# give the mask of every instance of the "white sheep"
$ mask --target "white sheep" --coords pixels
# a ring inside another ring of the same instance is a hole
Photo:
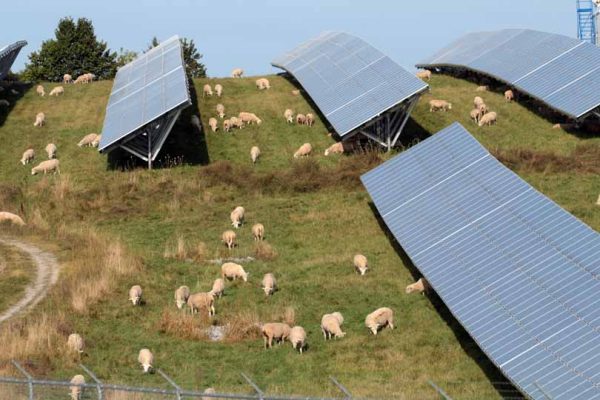
[[[481,97],[477,96],[473,98],[475,99],[474,100],[473,103],[475,108],[479,108],[480,103],[481,104],[484,104],[484,100]]]
[[[264,78],[260,78],[256,80],[256,86],[259,90],[270,89],[270,83],[268,79]]]
[[[90,76],[87,74],[82,74],[75,79],[74,84],[86,84],[90,82]]]
[[[140,285],[135,285],[130,288],[129,293],[129,301],[131,301],[134,306],[143,304],[142,303],[142,289]]]
[[[300,125],[304,125],[306,121],[306,116],[303,114],[297,114],[296,117],[296,123]]]
[[[288,339],[291,343],[293,348],[299,351],[301,355],[307,344],[306,341],[306,333],[304,329],[300,326],[294,326],[290,331]]]
[[[361,275],[365,275],[365,274],[369,268],[367,259],[364,255],[360,254],[356,254],[353,259],[353,262],[355,270]]]
[[[296,158],[308,156],[311,154],[312,150],[312,145],[309,143],[305,143],[294,153],[293,157]]]
[[[372,335],[377,335],[380,328],[389,327],[390,329],[394,329],[393,320],[393,312],[390,308],[384,307],[376,310],[367,316],[365,320],[365,324],[368,329],[374,334]]]
[[[72,376],[74,377],[70,380],[71,386],[69,386],[71,400],[79,400],[82,398],[84,390],[84,386],[81,386],[86,384],[85,378],[83,375],[77,374],[79,375]]]
[[[63,83],[66,84],[73,83],[73,80],[72,75],[68,74],[64,74],[63,77]]]
[[[176,289],[174,296],[175,301],[178,309],[182,309],[185,304],[186,304],[188,299],[190,295],[190,290],[188,286],[183,285]]]
[[[4,211],[0,211],[0,224],[6,222],[12,222],[10,223],[17,225],[22,226],[26,225],[22,218],[15,214],[8,212]]]
[[[347,334],[341,330],[341,325],[343,324],[344,318],[340,312],[333,312],[335,313],[327,314],[323,315],[321,322],[321,329],[324,336],[325,340],[331,339],[331,337],[339,338],[343,337]]]
[[[484,103],[482,103],[477,107],[480,113],[480,115],[484,115],[485,114],[489,111],[487,105]]]
[[[225,262],[221,267],[221,275],[223,279],[231,279],[235,280],[238,278],[242,278],[246,283],[249,275],[244,269],[241,265],[235,263],[229,262]]]
[[[253,146],[250,151],[251,159],[254,165],[258,159],[261,153],[259,147],[257,146]]]
[[[212,289],[211,289],[210,293],[215,297],[221,298],[224,293],[225,287],[225,283],[223,279],[221,278],[217,278],[213,283]]]
[[[270,295],[274,294],[275,291],[277,291],[277,282],[274,275],[272,273],[269,273],[265,274],[262,280],[262,288],[265,293],[266,296],[270,296]]]
[[[9,107],[10,105],[9,101],[4,99],[0,99],[0,106]]]
[[[189,307],[192,314],[197,313],[199,309],[204,309],[208,310],[208,316],[210,317],[216,314],[214,303],[214,296],[212,292],[199,292],[201,293],[196,293],[189,296],[187,303]]]
[[[244,112],[240,112],[238,116],[242,123],[249,124],[257,123],[255,124],[260,125],[261,125],[262,121],[261,119],[257,117],[254,113]]]
[[[261,326],[261,331],[264,338],[264,345],[265,349],[272,347],[273,340],[280,343],[284,342],[289,336],[291,329],[289,325],[284,323],[267,323]]]
[[[480,118],[478,125],[481,127],[485,125],[489,126],[496,123],[497,121],[497,116],[496,112],[488,112]]]
[[[102,135],[97,135],[95,140],[92,141],[91,146],[92,147],[97,148],[101,140]]]
[[[470,113],[470,118],[477,124],[479,121],[480,116],[481,118],[481,111],[477,108],[473,109],[472,109]]]
[[[57,146],[53,143],[48,143],[45,148],[46,154],[47,152],[48,159],[52,159],[56,158],[57,148]]]
[[[252,226],[252,233],[255,241],[259,241],[263,240],[264,236],[264,232],[265,230],[264,225],[260,223],[257,223]]]
[[[231,128],[237,128],[242,129],[244,125],[242,121],[242,120],[237,117],[232,117],[228,120],[230,121]]]
[[[53,172],[55,175],[56,173],[60,174],[59,164],[59,160],[57,159],[53,159],[49,160],[43,161],[36,166],[31,170],[31,175],[35,175],[41,172],[45,174],[49,172]]]
[[[32,148],[28,149],[24,152],[20,161],[23,165],[25,165],[32,161],[35,157],[35,154],[34,149],[30,149]]]
[[[294,115],[293,110],[289,109],[286,109],[283,114],[285,119],[286,119],[287,123],[289,123],[293,124],[294,120]]]
[[[305,117],[305,125],[310,126],[312,127],[314,124],[314,115],[311,113],[307,113]]]
[[[478,86],[476,89],[477,92],[482,92],[487,91],[489,90],[488,86],[484,85],[480,85],[482,86]]]
[[[296,89],[295,89],[291,91],[292,95],[296,96],[300,94],[300,90]]]
[[[233,227],[238,228],[242,225],[244,221],[245,211],[244,207],[240,206],[237,206],[230,214],[230,218]]]
[[[208,123],[209,125],[212,131],[212,132],[216,132],[218,128],[218,123],[216,119],[212,117],[210,117]]]
[[[205,84],[203,87],[203,97],[210,96],[214,95],[210,84]]]
[[[236,234],[233,230],[228,230],[222,233],[222,243],[223,241],[230,251],[232,248],[236,246]]]
[[[78,142],[77,146],[81,147],[84,146],[92,146],[94,142],[98,140],[98,134],[95,133],[91,133],[86,135]]]
[[[420,279],[415,282],[415,283],[408,285],[405,289],[405,293],[408,294],[415,292],[424,294],[423,293],[429,290],[430,287],[428,283],[424,278],[420,278]]]
[[[216,394],[216,392],[214,388],[210,387],[203,391],[203,394]],[[201,400],[213,400],[219,398],[217,397],[207,396],[203,396],[202,395]]]
[[[36,93],[42,97],[46,96],[45,95],[45,90],[43,86],[41,85],[37,85],[36,89]]]
[[[441,110],[443,111],[447,111],[452,109],[452,104],[444,100],[435,100],[435,99],[429,101],[430,108],[430,112],[433,112]]]
[[[514,94],[512,90],[506,90],[504,94],[506,101],[511,102],[514,100]]]
[[[221,97],[223,92],[223,86],[220,84],[216,84],[214,88],[215,88],[215,93],[217,97]]]
[[[343,154],[344,152],[344,147],[342,142],[338,142],[333,144],[325,150],[324,155],[327,156],[330,154]]]
[[[67,344],[68,348],[71,352],[82,354],[84,350],[84,341],[82,337],[78,334],[77,333],[73,333],[68,336]]]
[[[49,94],[49,96],[58,96],[64,94],[64,89],[62,86],[58,86],[54,88],[53,88]]]
[[[225,115],[225,108],[223,104],[219,103],[216,107],[216,110],[218,114],[219,118],[223,119]]]
[[[231,121],[229,119],[225,119],[223,122],[223,130],[226,132],[230,132],[231,128],[232,128]]]
[[[231,74],[232,78],[241,78],[244,73],[243,69],[241,68],[237,68],[233,69]]]
[[[416,74],[417,77],[423,80],[427,80],[429,81],[431,79],[432,73],[430,70],[421,70],[423,71],[418,71]]]
[[[152,353],[149,349],[145,348],[144,348],[139,351],[138,357],[138,361],[141,365],[143,369],[144,373],[146,373],[150,372],[153,368],[153,362],[154,358]]]
[[[45,123],[45,114],[42,112],[41,112],[37,114],[36,117],[35,121],[33,125],[35,127],[42,127]]]

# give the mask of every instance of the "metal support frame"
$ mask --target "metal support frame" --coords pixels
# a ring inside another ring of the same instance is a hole
[[[96,384],[97,391],[98,395],[98,400],[102,400],[103,398],[103,394],[102,383],[96,376],[93,372],[84,365],[83,364],[79,364],[80,368],[82,368],[92,379]]]
[[[26,377],[28,382],[28,398],[29,400],[33,400],[34,398],[33,385],[33,378],[20,364],[13,360],[11,360],[12,363],[18,371]]]
[[[434,389],[437,390],[435,391],[446,400],[452,400],[452,398],[442,389],[433,382],[434,381],[428,380],[428,384]]]
[[[348,389],[338,381],[337,380],[335,377],[331,376],[329,377],[331,381],[340,391],[344,393],[346,397],[343,399],[348,400],[352,399],[352,395]]]
[[[182,389],[176,384],[174,380],[164,373],[161,369],[157,369],[157,371],[169,384],[175,388],[176,394],[176,398],[177,400],[181,400],[181,395]]]
[[[258,396],[259,400],[263,400],[264,398],[264,392],[248,377],[245,373],[241,373],[241,375],[253,389],[254,389]]]

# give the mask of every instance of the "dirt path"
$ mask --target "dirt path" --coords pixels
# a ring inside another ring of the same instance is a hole
[[[50,253],[44,251],[33,245],[14,239],[0,238],[0,244],[16,247],[30,256],[36,267],[37,273],[35,278],[25,289],[24,295],[20,300],[5,311],[0,314],[0,323],[8,319],[21,313],[34,306],[45,297],[50,287],[56,283],[59,273],[59,267],[56,258]]]

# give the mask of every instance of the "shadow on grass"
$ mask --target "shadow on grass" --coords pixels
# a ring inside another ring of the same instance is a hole
[[[31,88],[31,84],[14,81],[4,81],[0,83],[0,101],[5,100],[9,102],[9,106],[0,105],[0,127],[3,126],[9,114],[16,104],[17,101],[24,96],[24,93]],[[13,90],[17,92],[13,93]]]

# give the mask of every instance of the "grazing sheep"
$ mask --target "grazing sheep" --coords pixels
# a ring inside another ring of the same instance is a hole
[[[221,270],[221,274],[223,279],[231,279],[235,280],[238,278],[242,278],[246,283],[250,274],[245,271],[241,265],[230,262],[222,264]]]
[[[290,331],[288,339],[291,343],[293,348],[299,351],[301,355],[306,347],[306,333],[304,329],[300,326],[294,326]]]
[[[295,89],[291,91],[292,95],[296,96],[300,94],[300,90],[296,89]]]
[[[479,85],[476,89],[477,92],[482,92],[487,91],[489,90],[488,86],[484,85],[480,86]]]
[[[187,302],[190,295],[190,290],[188,286],[183,285],[176,289],[174,296],[177,308],[182,309],[183,307]]]
[[[37,114],[36,117],[35,121],[33,125],[35,127],[43,127],[41,126],[45,125],[45,114],[42,112],[41,112]]]
[[[230,132],[232,125],[231,127],[231,123],[229,119],[227,119],[223,121],[223,130],[226,132]]]
[[[203,87],[203,97],[210,96],[212,97],[213,93],[212,89],[210,85],[211,84],[205,84]]]
[[[255,241],[258,241],[263,240],[264,236],[264,225],[260,223],[257,223],[252,226],[252,233]]]
[[[139,351],[138,360],[138,362],[142,365],[144,373],[146,373],[150,372],[153,368],[152,366],[153,362],[153,356],[152,352],[148,349],[144,348]]]
[[[225,108],[223,104],[219,103],[216,107],[216,110],[218,114],[219,118],[223,119],[225,115]]]
[[[444,100],[430,100],[429,102],[430,108],[430,112],[433,112],[441,110],[445,112],[452,109],[452,104]]]
[[[214,388],[210,387],[203,391],[204,394],[215,394],[216,392]],[[201,400],[213,400],[217,397],[206,396],[207,397],[203,396],[202,398],[201,396]]]
[[[506,90],[504,94],[506,101],[511,102],[514,100],[514,94],[512,90]]]
[[[57,149],[56,145],[52,143],[48,143],[45,148],[45,150],[48,156],[48,159],[52,159],[56,158],[56,155]]]
[[[393,320],[393,312],[390,308],[384,307],[376,310],[367,316],[365,320],[365,324],[368,329],[374,334],[372,335],[377,335],[380,328],[387,326],[391,329],[394,329]]]
[[[427,80],[428,81],[431,79],[432,73],[430,70],[421,70],[423,71],[418,71],[416,74],[417,77],[423,80]]]
[[[289,123],[293,124],[294,121],[293,116],[293,110],[290,109],[286,109],[284,113],[284,118],[286,119],[287,123]]]
[[[214,88],[215,88],[215,92],[217,97],[221,97],[223,92],[223,86],[220,84],[216,84]]]
[[[272,273],[268,273],[266,274],[265,274],[262,280],[262,288],[265,293],[266,296],[270,296],[270,295],[274,294],[275,291],[277,291],[277,283],[275,278],[273,274]]]
[[[4,99],[0,99],[0,106],[9,107],[10,105],[9,101]]]
[[[63,77],[63,82],[64,84],[68,84],[73,83],[73,79],[71,75],[69,74],[64,74]]]
[[[22,226],[26,225],[22,218],[15,214],[8,212],[4,211],[0,211],[0,223],[7,222],[12,222],[10,223],[17,225]]]
[[[36,167],[32,168],[31,173],[32,175],[36,175],[38,173],[42,172],[45,174],[49,172],[52,172],[60,174],[59,164],[59,160],[57,159],[50,159],[52,160],[48,160],[40,162]]]
[[[478,109],[480,113],[480,115],[483,115],[487,113],[488,112],[488,108],[486,104],[485,103],[481,103],[480,105],[479,103]]]
[[[241,123],[250,124],[256,123],[257,125],[261,125],[262,121],[261,119],[257,117],[254,113],[244,112],[240,112],[238,116],[238,118],[243,122]]]
[[[130,288],[129,293],[129,301],[131,301],[134,306],[143,304],[142,303],[142,289],[140,285],[135,285]]]
[[[341,330],[341,326],[344,320],[342,314],[338,312],[323,315],[321,322],[321,329],[323,333],[325,340],[331,339],[332,336],[336,338],[341,338],[347,334]]]
[[[70,351],[74,352],[75,353],[83,353],[84,349],[84,341],[82,337],[78,334],[77,333],[73,333],[68,336],[67,345]]]
[[[473,103],[475,108],[479,108],[480,103],[481,104],[484,104],[484,100],[481,97],[477,96],[473,98],[475,99],[474,100]]]
[[[470,118],[476,123],[478,123],[481,115],[481,111],[477,108],[474,109],[470,111]]]
[[[482,116],[478,124],[481,127],[485,125],[490,126],[498,121],[497,120],[497,116],[496,112],[489,112]]]
[[[239,68],[234,68],[236,69],[233,69],[231,74],[232,78],[241,78],[244,73],[243,69]]]
[[[73,377],[70,381],[70,382],[72,386],[69,386],[71,400],[79,400],[83,397],[84,387],[81,385],[85,385],[86,381],[85,382],[85,377],[79,374],[74,376]]]
[[[241,226],[244,220],[245,210],[242,206],[237,206],[230,214],[230,218],[233,227],[238,228]]]
[[[87,73],[88,81],[87,83],[92,82],[96,77],[97,76],[92,73]]]
[[[64,94],[64,89],[62,86],[58,86],[54,88],[53,88],[49,94],[49,96],[58,96]]]
[[[225,284],[223,278],[219,278],[214,281],[212,288],[210,292],[215,297],[222,297],[223,294],[225,289]]]
[[[91,147],[97,148],[101,140],[102,135],[97,135],[95,140],[91,142]]]
[[[338,142],[333,144],[330,147],[325,150],[324,155],[327,156],[330,154],[343,154],[344,152],[343,142]]]
[[[367,259],[364,255],[360,254],[358,254],[354,256],[353,262],[356,272],[358,272],[361,276],[365,274],[369,268],[368,264]]]
[[[30,149],[32,148],[28,149],[24,152],[20,161],[23,164],[21,165],[25,165],[32,161],[35,157],[35,154],[34,149]]]
[[[222,233],[222,240],[230,250],[234,247],[236,246],[236,234],[233,230],[228,230]]]
[[[303,114],[297,114],[296,117],[296,123],[300,125],[304,125],[306,121],[306,116]]]
[[[307,113],[305,117],[305,125],[312,127],[314,124],[314,115],[311,113]]]
[[[273,340],[279,343],[283,342],[289,337],[291,329],[289,325],[284,323],[266,323],[261,327],[261,331],[264,338],[264,345],[265,349],[272,347]]]
[[[250,153],[252,162],[255,164],[261,153],[259,147],[255,146],[254,145],[251,149]]]
[[[81,147],[84,146],[89,146],[91,147],[94,142],[98,140],[98,134],[94,133],[90,133],[85,136],[78,142],[77,146]]]
[[[74,84],[86,84],[90,82],[91,80],[91,78],[89,74],[84,74],[79,76],[78,76],[74,82]]]
[[[264,78],[260,78],[256,80],[256,86],[259,90],[270,89],[270,83],[268,79]]]
[[[216,119],[212,117],[210,117],[208,123],[209,125],[212,131],[212,132],[216,132],[218,128],[218,123]]]
[[[600,196],[599,194],[596,204],[598,206],[600,206]]]
[[[305,143],[294,153],[293,157],[296,158],[307,156],[311,155],[312,149],[312,145],[309,143]]]
[[[216,313],[214,305],[214,295],[210,292],[199,292],[201,293],[196,293],[189,296],[187,303],[189,307],[192,314],[197,313],[201,309],[208,309],[208,316],[211,317]]]
[[[41,85],[37,85],[36,89],[36,93],[42,97],[46,96],[45,95],[45,90],[43,86]]]
[[[424,278],[420,278],[419,280],[414,283],[407,286],[405,290],[406,294],[409,294],[415,292],[419,293],[423,293],[429,290],[430,287],[428,283]]]
[[[244,125],[241,119],[240,119],[236,117],[231,117],[230,120],[230,124],[232,128],[237,128],[242,129]]]

